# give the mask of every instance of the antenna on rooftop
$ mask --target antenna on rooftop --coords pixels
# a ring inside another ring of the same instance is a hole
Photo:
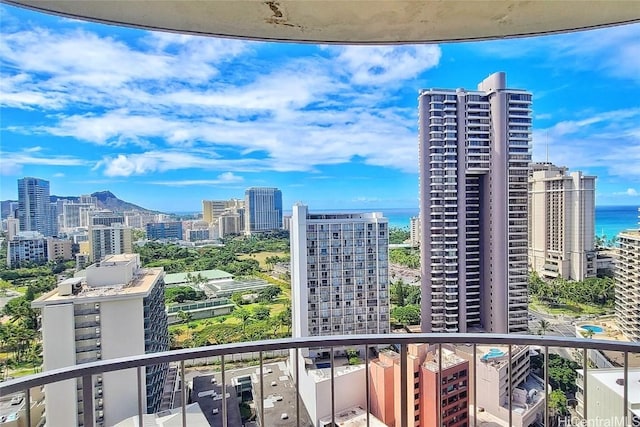
[[[546,135],[546,163],[549,163],[549,134],[547,130]]]

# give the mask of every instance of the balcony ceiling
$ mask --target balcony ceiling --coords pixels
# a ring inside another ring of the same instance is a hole
[[[277,0],[269,1],[247,0],[85,0],[1,0],[7,3],[75,18],[112,24],[183,33],[264,40],[303,42],[342,43],[403,43],[490,39],[569,31],[640,21],[640,0],[603,0],[525,1],[501,0],[438,0],[418,1],[396,0]]]

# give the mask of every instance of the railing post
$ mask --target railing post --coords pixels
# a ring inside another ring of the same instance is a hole
[[[24,393],[25,394],[26,410],[25,409],[26,423],[27,427],[31,427],[31,403],[30,390],[31,389],[27,388]]]
[[[510,343],[508,346],[508,382],[509,380],[508,388],[509,386],[508,401],[509,399],[508,406],[509,414],[508,419],[508,423],[509,427],[513,427],[512,412],[513,386],[513,377],[512,354],[512,346]]]
[[[300,409],[299,378],[300,374],[299,367],[299,359],[300,357],[299,348],[295,348],[295,383],[296,389],[295,387],[296,393],[296,427],[300,427]]]
[[[440,342],[437,346],[438,350],[438,373],[436,377],[438,380],[437,388],[438,406],[437,423],[437,427],[441,427],[443,422],[442,411],[443,411],[442,398],[443,398],[442,393],[443,378],[442,359],[442,345]]]
[[[225,359],[224,355],[221,355],[221,366],[222,388],[222,423],[223,427],[227,427],[228,423],[227,416],[228,416],[227,412],[226,385],[226,378]]]
[[[259,362],[260,376],[259,374],[260,382],[260,394],[261,398],[260,409],[260,425],[265,425],[264,410],[264,404],[265,400],[264,391],[264,370],[263,357],[263,353],[261,350],[259,353]]]
[[[545,416],[544,426],[547,426],[549,423],[549,394],[550,396],[549,387],[549,380],[548,376],[549,362],[549,347],[545,345],[544,350],[544,389],[545,397],[544,418]]]
[[[330,377],[331,397],[331,416],[332,426],[335,425],[335,384],[334,379],[335,375],[334,368],[334,347],[330,347],[330,373],[331,379]]]
[[[181,397],[182,423],[182,427],[187,427],[186,410],[186,393],[185,370],[185,364],[184,360],[180,360],[180,370],[181,392]]]
[[[83,423],[84,427],[94,426],[94,415],[93,386],[92,375],[84,375],[82,378],[83,409]]]
[[[143,387],[142,372],[142,368],[140,365],[137,369],[137,384],[138,390],[137,388],[138,410],[138,422],[140,426],[144,426],[143,417],[143,401],[142,394]]]
[[[623,421],[625,427],[630,426],[628,418],[629,417],[628,412],[629,414],[628,402],[629,398],[628,393],[629,386],[628,369],[629,359],[627,350],[624,353],[624,375],[623,379],[624,383],[623,388],[624,386],[623,393]]]
[[[477,364],[476,363],[476,359],[478,355],[478,348],[476,343],[473,343],[473,427],[477,427],[478,425],[478,375],[476,371]]]
[[[369,345],[365,345],[364,350],[365,348],[365,382],[366,414],[366,427],[370,427],[370,389],[369,366]]]
[[[400,344],[400,378],[401,386],[400,395],[401,417],[401,426],[408,426],[408,409],[407,405],[408,401],[407,396],[407,385],[407,344],[402,343],[404,344]],[[413,395],[413,396],[415,400],[415,395]]]
[[[588,424],[587,402],[588,394],[587,388],[588,384],[588,353],[586,348],[583,348],[583,403],[584,401],[583,408],[583,417],[584,421]]]

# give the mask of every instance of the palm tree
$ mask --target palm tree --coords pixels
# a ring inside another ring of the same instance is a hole
[[[542,318],[539,322],[539,335],[545,335],[548,330],[550,330],[551,325],[547,320],[543,319]]]
[[[247,322],[252,318],[252,313],[248,310],[245,308],[236,308],[232,313],[232,315],[237,318],[241,321],[242,331],[244,335],[245,331],[245,330]]]

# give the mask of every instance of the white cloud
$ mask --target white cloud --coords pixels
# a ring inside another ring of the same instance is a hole
[[[351,77],[352,82],[359,85],[386,85],[394,82],[399,83],[403,80],[416,78],[422,72],[438,65],[441,57],[441,49],[436,45],[417,45],[415,46],[401,46],[397,47],[387,46],[350,46],[338,48],[339,53],[337,59],[338,63],[343,65]]]
[[[543,37],[526,38],[504,41],[498,41],[469,45],[476,52],[480,52],[492,57],[507,58],[538,58],[541,63],[545,63],[549,68],[556,69],[585,70],[599,70],[610,76],[631,80],[640,83],[640,24],[631,24]]]
[[[179,187],[186,186],[199,186],[220,185],[237,184],[243,182],[244,178],[240,176],[236,175],[231,172],[225,172],[225,173],[218,175],[217,179],[205,180],[184,180],[162,181],[152,181],[151,184],[169,186]]]
[[[636,196],[640,196],[640,194],[636,189],[632,188],[628,188],[626,192],[626,195],[636,197]]]
[[[619,176],[629,180],[640,180],[640,108],[627,109],[601,112],[589,115],[585,114],[578,120],[569,120],[560,122],[549,128],[535,130],[533,137],[534,145],[533,149],[534,159],[538,161],[546,159],[547,143],[549,154],[549,160],[557,164],[567,166],[573,169],[587,169],[595,167],[606,168],[609,175]]]
[[[236,41],[162,33],[147,33],[135,40],[101,36],[84,28],[53,30],[24,26],[8,33],[0,43],[1,63],[21,72],[11,76],[0,102],[17,108],[55,111],[45,121],[27,126],[9,126],[11,132],[48,134],[116,148],[93,166],[109,177],[142,175],[181,169],[252,172],[263,171],[316,171],[316,166],[358,162],[413,172],[417,171],[415,127],[416,110],[389,107],[389,92],[439,64],[441,52],[437,45],[365,47],[361,46],[329,47],[303,58],[278,59],[280,64],[254,59],[253,50],[262,45]],[[219,70],[235,60],[240,63],[220,75]]]

